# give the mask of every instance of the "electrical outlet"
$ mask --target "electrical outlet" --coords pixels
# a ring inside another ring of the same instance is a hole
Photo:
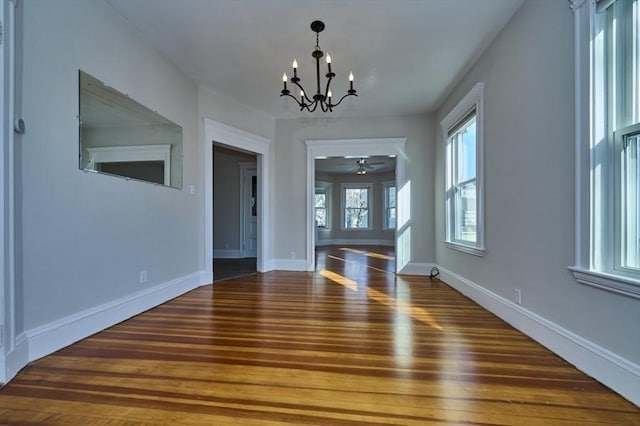
[[[293,251],[291,253],[291,259],[296,259],[296,253],[297,252]]]
[[[522,303],[522,299],[521,290],[519,289],[515,289],[515,302],[519,305],[523,304]]]
[[[139,280],[141,284],[146,282],[147,280],[147,271],[145,270],[141,270],[140,273]]]

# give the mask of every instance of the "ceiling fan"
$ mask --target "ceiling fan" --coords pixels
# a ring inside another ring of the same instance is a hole
[[[368,170],[373,170],[374,168],[373,166],[386,164],[383,162],[373,162],[369,163],[366,158],[361,158],[356,161],[357,168],[356,172],[358,175],[362,175],[366,174]]]

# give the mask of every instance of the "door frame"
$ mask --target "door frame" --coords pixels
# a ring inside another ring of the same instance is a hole
[[[204,258],[205,274],[209,274],[213,280],[213,145],[214,141],[218,144],[252,153],[257,155],[258,199],[258,224],[257,271],[266,272],[273,269],[271,260],[272,256],[269,250],[268,242],[270,238],[269,217],[270,208],[269,179],[271,164],[270,149],[270,140],[254,134],[218,122],[204,117],[204,136],[203,140],[204,152]]]
[[[406,137],[396,138],[338,139],[324,140],[306,140],[307,152],[307,213],[306,218],[307,240],[306,255],[307,271],[315,271],[315,219],[314,215],[315,171],[315,162],[316,158],[343,156],[363,157],[368,156],[395,155],[396,159],[396,188],[401,189],[406,182],[405,173],[406,164],[405,147]],[[402,262],[396,261],[396,272],[398,272],[408,263],[410,255],[410,247],[405,254],[405,244],[403,231],[409,227],[411,221],[404,221],[395,232],[395,242],[396,258]],[[410,201],[397,198],[398,210],[405,208],[410,211]]]
[[[247,257],[247,251],[245,237],[246,237],[245,233],[246,227],[247,211],[246,198],[248,194],[246,192],[246,185],[245,178],[251,174],[247,173],[255,169],[257,177],[257,162],[239,162],[238,165],[240,169],[239,177],[240,175],[240,239],[242,258]],[[258,198],[258,204],[260,201]],[[259,239],[257,243],[259,245]]]

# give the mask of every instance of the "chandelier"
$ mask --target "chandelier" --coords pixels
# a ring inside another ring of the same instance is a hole
[[[316,45],[311,57],[315,58],[316,68],[316,92],[311,99],[300,83],[301,79],[297,75],[298,64],[295,58],[293,62],[293,77],[289,80],[300,89],[300,98],[295,97],[287,88],[287,82],[288,78],[285,72],[282,78],[284,87],[281,91],[280,96],[288,96],[294,99],[297,103],[301,111],[305,109],[310,112],[314,112],[319,105],[323,112],[331,111],[343,101],[347,96],[357,96],[356,91],[353,87],[353,81],[354,79],[352,71],[349,75],[350,88],[345,95],[343,95],[337,103],[332,103],[332,93],[330,89],[330,85],[332,80],[335,76],[331,69],[331,58],[329,54],[326,55],[327,71],[325,75],[327,79],[324,92],[320,91],[322,87],[320,77],[320,59],[324,56],[324,52],[319,48],[319,33],[323,31],[325,26],[323,22],[314,20],[311,24],[311,28],[316,34]]]

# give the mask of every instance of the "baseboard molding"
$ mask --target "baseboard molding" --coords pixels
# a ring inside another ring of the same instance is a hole
[[[392,240],[368,239],[329,239],[325,240],[318,240],[316,244],[319,246],[342,245],[347,246],[365,246],[369,245],[374,246],[389,246],[393,247],[396,243]]]
[[[640,366],[627,360],[596,344],[577,335],[555,323],[544,318],[484,288],[479,285],[444,268],[439,267],[441,280],[485,308],[578,368],[640,407]]]
[[[46,324],[26,331],[25,333],[28,344],[28,362],[33,361],[49,354],[129,318],[163,303],[198,287],[203,284],[201,273],[197,272],[124,297],[117,300],[93,307]]]
[[[25,334],[23,333],[17,336],[14,349],[5,355],[0,357],[0,383],[4,384],[8,382],[25,366],[28,364],[29,360],[28,356],[29,352],[28,341]]]
[[[232,259],[243,258],[244,256],[242,250],[222,249],[214,249],[213,252],[213,258],[216,259],[216,258],[221,259]]]
[[[201,286],[205,285],[212,284],[213,280],[213,272],[211,271],[206,271],[202,270],[204,271],[200,271],[199,275],[200,277],[199,281]]]
[[[431,263],[424,263],[410,262],[397,273],[403,275],[429,276],[431,269],[435,265]]]
[[[270,266],[274,267],[270,270],[291,271],[308,271],[308,265],[306,259],[273,259]]]

